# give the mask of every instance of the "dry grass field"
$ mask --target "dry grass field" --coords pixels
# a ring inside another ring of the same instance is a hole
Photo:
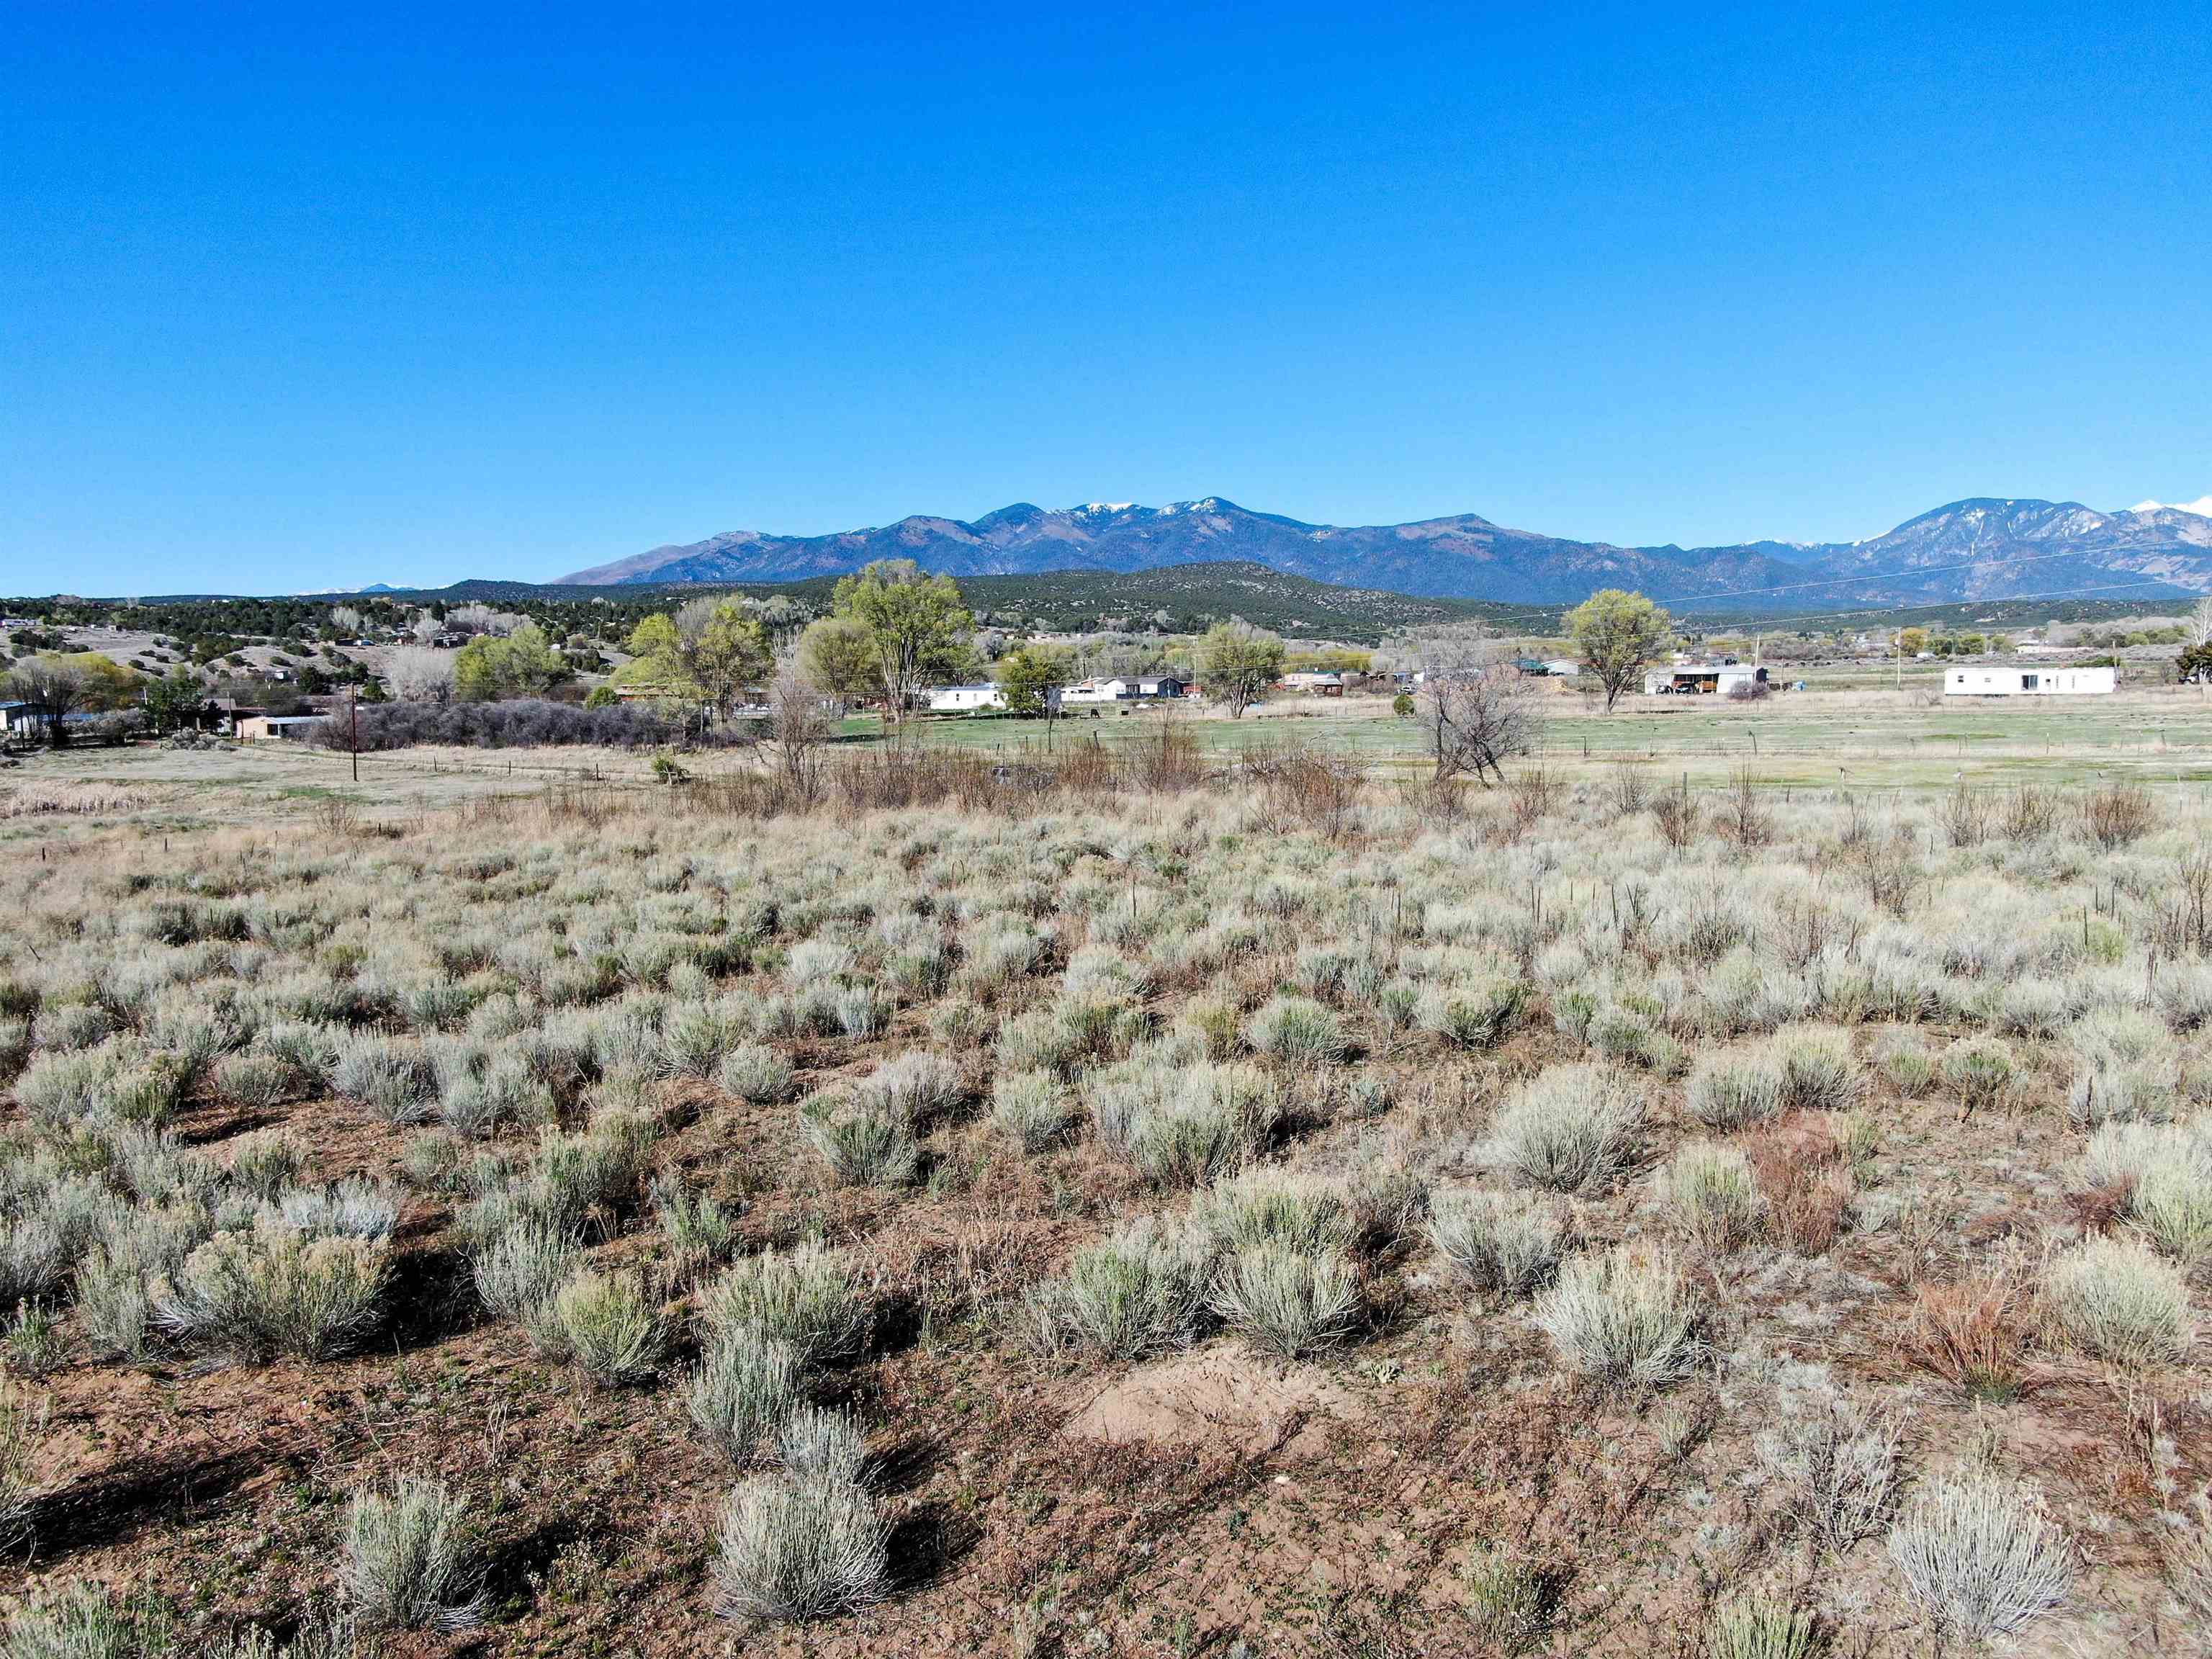
[[[7,1115],[0,1205],[0,1491],[11,1656],[306,1653],[1895,1656],[1942,1653],[2202,1654],[2212,1613],[2212,1425],[2201,1343],[2212,1231],[2212,876],[2194,749],[2212,730],[2195,695],[2064,710],[1963,759],[1942,750],[1954,712],[1865,694],[1743,770],[1741,708],[1636,712],[1586,762],[1566,731],[1504,791],[1424,787],[1386,721],[1210,721],[1176,764],[1143,765],[1157,726],[1038,768],[933,748],[899,763],[856,749],[811,812],[771,812],[730,779],[655,787],[641,757],[425,752],[347,758],[300,751],[82,751],[0,773],[0,1085]]]

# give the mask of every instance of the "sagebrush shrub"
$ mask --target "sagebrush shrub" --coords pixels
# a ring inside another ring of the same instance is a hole
[[[732,1097],[756,1104],[772,1104],[786,1099],[790,1093],[793,1073],[790,1062],[776,1050],[762,1044],[744,1043],[732,1048],[722,1059],[719,1073],[720,1087]]]
[[[805,1369],[801,1356],[791,1345],[750,1326],[735,1326],[716,1332],[703,1348],[699,1365],[685,1380],[684,1404],[702,1437],[735,1467],[744,1468],[757,1460],[763,1444],[777,1432],[800,1401]]]
[[[45,1411],[27,1406],[12,1385],[0,1382],[0,1548],[13,1549],[28,1534],[36,1489],[32,1461],[45,1425]]]
[[[1056,1079],[1048,1071],[1030,1071],[1001,1074],[994,1083],[992,1121],[1027,1152],[1042,1152],[1065,1137],[1073,1121],[1073,1108]]]
[[[839,1182],[848,1185],[902,1186],[911,1183],[921,1171],[921,1152],[908,1117],[879,1106],[817,1099],[799,1109],[799,1122],[802,1137],[825,1159]]]
[[[1500,1161],[1528,1183],[1567,1194],[1586,1193],[1613,1183],[1634,1166],[1644,1115],[1641,1091],[1627,1075],[1589,1064],[1555,1066],[1522,1087],[1497,1118],[1492,1139]]]
[[[1709,1127],[1730,1131],[1765,1121],[1782,1109],[1785,1085],[1782,1068],[1767,1052],[1718,1054],[1699,1060],[1692,1070],[1686,1089],[1686,1103],[1691,1117]]]
[[[403,1477],[388,1493],[369,1490],[356,1493],[349,1508],[338,1577],[341,1591],[356,1621],[364,1631],[424,1630],[451,1633],[480,1624],[486,1603],[481,1589],[485,1567],[466,1527],[467,1505],[437,1482]]]
[[[166,1605],[151,1597],[119,1601],[106,1587],[77,1581],[57,1591],[40,1590],[9,1621],[3,1649],[8,1659],[149,1659],[171,1651],[174,1620]]]
[[[2072,1550],[2062,1530],[2017,1487],[1986,1472],[1971,1472],[1938,1478],[1922,1491],[1889,1534],[1888,1551],[1915,1601],[1936,1625],[1972,1640],[2015,1632],[2069,1599],[2073,1575]]]
[[[866,1437],[850,1416],[842,1412],[802,1405],[791,1411],[775,1436],[776,1457],[785,1470],[798,1478],[860,1483],[867,1466]]]
[[[1302,1357],[1344,1340],[1356,1327],[1363,1306],[1358,1272],[1334,1250],[1310,1251],[1282,1241],[1266,1238],[1237,1250],[1222,1267],[1212,1295],[1212,1307],[1226,1324],[1261,1351],[1290,1359]]]
[[[2055,1318],[2068,1335],[2093,1354],[2119,1363],[2178,1362],[2186,1356],[2194,1337],[2186,1277],[2138,1238],[2092,1237],[2051,1261],[2044,1288]]]
[[[1431,1199],[1429,1237],[1455,1273],[1468,1284],[1490,1293],[1516,1297],[1528,1296],[1548,1282],[1557,1268],[1563,1250],[1564,1230],[1557,1216],[1524,1194],[1471,1190],[1437,1195]]]
[[[888,1590],[888,1528],[867,1493],[857,1483],[832,1475],[784,1473],[750,1478],[736,1487],[723,1509],[711,1574],[715,1611],[721,1615],[787,1621],[830,1618],[879,1600]]]
[[[379,1243],[389,1237],[398,1218],[399,1196],[392,1190],[356,1176],[325,1187],[289,1188],[277,1194],[276,1210],[285,1225],[302,1233],[352,1237]]]
[[[1894,1420],[1832,1395],[1825,1395],[1798,1415],[1786,1399],[1781,1405],[1777,1425],[1757,1437],[1756,1449],[1765,1471],[1779,1487],[1790,1512],[1826,1552],[1839,1556],[1887,1525],[1896,1498],[1900,1434]]]
[[[763,1254],[734,1262],[708,1291],[702,1312],[710,1332],[747,1328],[790,1345],[808,1364],[831,1364],[857,1357],[866,1345],[871,1311],[848,1267],[840,1256],[817,1245],[807,1244],[788,1252]]]
[[[1781,1031],[1771,1041],[1771,1054],[1782,1078],[1782,1104],[1784,1109],[1832,1111],[1847,1109],[1857,1102],[1863,1089],[1863,1079],[1847,1034],[1832,1028],[1808,1027]]]
[[[1188,1344],[1194,1338],[1206,1310],[1212,1263],[1212,1250],[1187,1233],[1169,1233],[1148,1218],[1127,1224],[1101,1243],[1077,1250],[1065,1274],[1037,1287],[1030,1294],[1029,1311],[1042,1346],[1054,1353],[1072,1347],[1126,1361]]]
[[[1665,1386],[1689,1374],[1703,1352],[1698,1332],[1704,1311],[1700,1298],[1669,1257],[1645,1255],[1619,1247],[1601,1255],[1576,1257],[1564,1265],[1555,1285],[1539,1299],[1534,1317],[1568,1368],[1607,1388],[1637,1392]]]
[[[221,1359],[259,1362],[281,1355],[310,1360],[330,1358],[359,1347],[376,1326],[389,1266],[382,1247],[348,1237],[309,1237],[283,1228],[257,1227],[221,1233],[186,1256],[155,1311],[161,1326],[183,1343]]]
[[[2001,1042],[1986,1038],[1960,1041],[1945,1051],[1939,1064],[1944,1084],[1959,1096],[1963,1105],[1969,1109],[1990,1109],[2003,1101],[2012,1091],[2016,1068],[2011,1050]]]
[[[656,1374],[665,1344],[659,1317],[634,1273],[586,1272],[574,1274],[555,1293],[550,1310],[567,1352],[595,1383],[608,1387],[642,1383]]]
[[[1320,1004],[1305,998],[1277,995],[1251,1017],[1246,1037],[1254,1050],[1287,1067],[1306,1068],[1339,1064],[1349,1048],[1336,1017]]]
[[[1684,1144],[1662,1173],[1661,1190],[1677,1224],[1696,1242],[1710,1249],[1724,1251],[1741,1246],[1757,1232],[1760,1220],[1760,1198],[1749,1159],[1738,1148],[1724,1144],[1694,1142]]]
[[[492,1236],[471,1254],[471,1279],[485,1306],[500,1316],[532,1328],[543,1322],[560,1286],[568,1280],[578,1254],[574,1235],[540,1218],[520,1218]]]
[[[332,1085],[339,1094],[368,1109],[377,1117],[392,1125],[405,1126],[426,1121],[434,1109],[439,1085],[432,1060],[419,1043],[364,1033],[341,1036],[337,1042],[337,1059],[331,1073]]]
[[[1431,988],[1420,994],[1413,1012],[1413,1024],[1463,1048],[1490,1048],[1503,1040],[1518,1022],[1528,999],[1528,986],[1522,981],[1492,977]]]
[[[1200,1196],[1193,1216],[1221,1249],[1231,1252],[1261,1243],[1279,1243],[1311,1254],[1343,1249],[1351,1245],[1357,1227],[1343,1193],[1321,1178],[1273,1169],[1256,1169],[1224,1182]]]
[[[1814,1651],[1817,1630],[1814,1613],[1757,1595],[1729,1602],[1715,1609],[1706,1627],[1705,1650],[1709,1659],[1805,1659]]]

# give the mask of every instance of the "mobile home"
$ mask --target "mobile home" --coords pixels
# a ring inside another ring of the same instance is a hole
[[[1946,674],[1945,694],[1950,696],[2016,696],[2104,695],[2116,690],[2116,671],[2112,666],[2027,669],[2007,666],[1976,666],[1950,669]]]

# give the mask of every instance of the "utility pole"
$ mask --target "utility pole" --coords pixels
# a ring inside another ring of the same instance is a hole
[[[1896,687],[1899,691],[1902,688],[1902,635],[1903,629],[1900,625],[1896,634]]]
[[[352,781],[358,783],[358,711],[359,689],[356,685],[351,688],[349,700],[349,744]]]

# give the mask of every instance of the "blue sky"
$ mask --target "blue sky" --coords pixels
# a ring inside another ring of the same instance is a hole
[[[2051,495],[2109,507],[2212,492],[2212,269],[2204,253],[2212,131],[2203,6],[1611,8],[1349,7],[538,8],[513,13],[35,4],[11,12],[0,60],[0,592],[258,591],[496,575],[535,579],[733,527],[814,533],[930,511],[970,518],[1009,501],[1166,501],[1211,494],[1316,520],[1371,524],[1465,510],[1557,534],[1638,543],[1863,537],[1960,495]]]

